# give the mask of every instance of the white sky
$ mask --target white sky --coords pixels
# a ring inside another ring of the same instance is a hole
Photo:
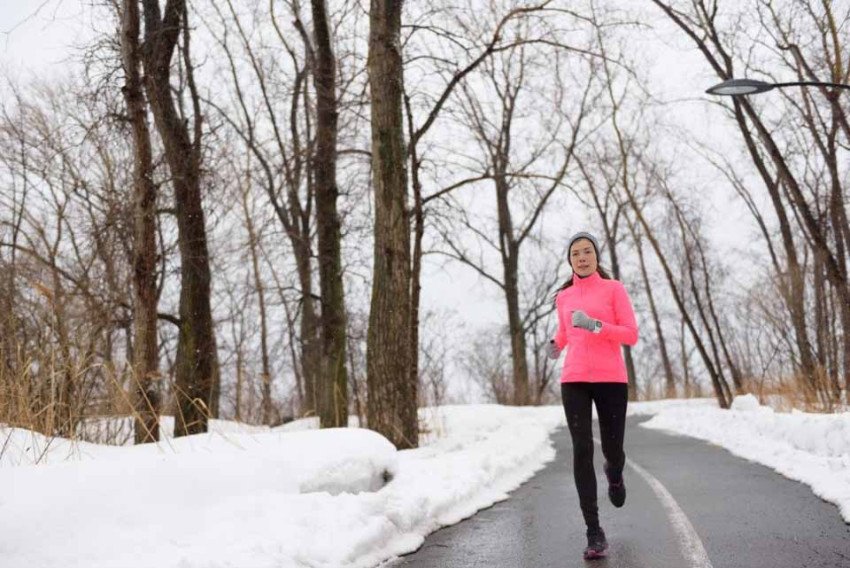
[[[83,43],[91,34],[91,9],[86,2],[79,0],[6,0],[0,4],[0,69],[36,76],[62,72],[69,59],[69,48]]]

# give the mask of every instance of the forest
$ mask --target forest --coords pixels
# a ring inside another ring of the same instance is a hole
[[[76,47],[67,75],[24,78],[5,73],[0,121],[0,423],[53,436],[113,444],[157,442],[162,416],[174,416],[174,437],[206,432],[213,417],[266,426],[316,416],[322,428],[346,426],[354,416],[401,449],[419,446],[418,408],[476,401],[516,406],[557,404],[558,366],[544,355],[555,326],[554,293],[571,272],[565,259],[568,234],[592,230],[602,245],[600,263],[629,290],[640,325],[640,344],[624,348],[631,401],[710,396],[726,409],[738,393],[825,413],[847,405],[850,388],[850,86],[850,4],[821,0],[644,0],[640,2],[536,0],[90,0],[98,25],[87,45]],[[473,277],[476,287],[461,294],[486,296],[498,326],[463,326],[462,299],[454,315],[426,301],[435,272]],[[657,53],[690,53],[706,83],[681,85],[690,102],[665,96],[650,79],[651,60],[640,46],[653,37]],[[719,97],[704,93],[713,84],[742,77],[775,83],[810,82],[751,96]],[[103,418],[130,416],[121,428]],[[726,225],[718,211],[738,212]]]

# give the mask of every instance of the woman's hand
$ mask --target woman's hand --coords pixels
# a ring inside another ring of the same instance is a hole
[[[546,352],[547,356],[551,359],[557,359],[560,354],[560,349],[558,349],[556,344],[555,344],[554,340],[550,340],[548,344]]]
[[[573,327],[579,327],[591,332],[598,332],[598,330],[601,326],[601,321],[591,318],[581,310],[577,310],[572,313],[572,323]]]

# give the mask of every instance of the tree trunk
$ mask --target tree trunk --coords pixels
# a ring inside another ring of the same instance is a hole
[[[402,62],[400,36],[402,1],[371,0],[368,66],[371,100],[372,150],[372,168],[375,199],[374,264],[367,347],[368,424],[370,428],[384,435],[400,449],[418,447],[417,385],[410,382],[410,236],[407,203],[406,154],[403,137],[402,106]]]
[[[316,148],[313,158],[315,185],[321,305],[321,359],[319,413],[321,427],[346,427],[348,422],[348,380],[345,362],[346,334],[346,319],[341,257],[341,232],[337,206],[338,192],[336,177],[338,115],[335,84],[336,78],[336,63],[332,43],[325,0],[311,0],[316,52],[313,67],[314,82],[317,93],[317,115]]]
[[[599,208],[601,218],[603,222],[605,236],[611,260],[611,268],[614,279],[621,280],[621,275],[616,243],[617,241],[619,211],[615,218],[613,227],[612,228],[603,210]],[[627,373],[628,383],[628,392],[629,400],[637,400],[638,395],[634,362],[631,346],[623,345],[622,348]],[[626,159],[624,156],[624,163]]]
[[[243,192],[242,201],[249,241],[249,246],[254,283],[258,303],[260,322],[260,339],[262,372],[261,377],[262,388],[261,393],[262,421],[263,425],[272,425],[273,417],[273,409],[271,392],[272,388],[272,381],[268,342],[268,331],[265,289],[260,271],[259,260],[259,237],[256,232],[248,202],[248,194],[250,190],[246,188]],[[237,380],[237,401],[241,403],[241,381]],[[237,355],[237,365],[241,364],[241,357]],[[240,367],[237,371],[240,380],[242,371]]]
[[[134,208],[133,269],[134,295],[133,309],[134,319],[133,361],[135,424],[135,444],[159,441],[159,428],[160,396],[157,388],[158,366],[157,310],[158,298],[156,271],[156,187],[153,181],[152,150],[142,83],[140,75],[141,56],[139,43],[140,19],[138,0],[123,0],[121,11],[122,20],[121,47],[126,83],[123,90],[133,134],[134,166],[133,199]]]
[[[683,382],[684,398],[690,398],[693,394],[690,379],[689,354],[687,350],[685,330],[686,323],[683,317],[680,321],[679,340],[679,344],[682,362]]]
[[[412,384],[419,385],[419,321],[421,294],[422,243],[424,236],[424,205],[422,195],[422,187],[419,175],[420,164],[416,147],[414,144],[410,149],[411,161],[411,171],[414,199],[413,217],[414,221],[414,236],[411,281],[411,320],[409,342],[410,340],[410,365],[409,380]],[[412,115],[408,102],[408,111],[409,123],[412,131]]]
[[[513,384],[514,405],[526,405],[530,403],[529,394],[529,377],[526,353],[527,348],[522,319],[520,314],[517,253],[519,247],[511,247],[515,249],[511,257],[505,264],[505,290],[508,312],[508,319],[512,356]]]
[[[179,436],[207,432],[209,418],[217,406],[218,364],[210,301],[211,278],[200,183],[200,120],[196,92],[192,95],[195,103],[195,140],[190,139],[188,128],[177,112],[171,90],[170,77],[170,64],[186,14],[185,0],[168,0],[161,15],[158,0],[142,0],[145,20],[145,43],[144,58],[145,86],[157,128],[163,142],[166,158],[173,180],[178,231],[178,244],[181,261],[180,326],[176,366],[176,394],[177,404],[174,435]],[[187,73],[191,78],[191,68],[187,67]]]
[[[234,421],[239,422],[244,421],[242,411],[243,404],[244,372],[244,357],[243,353],[244,335],[244,321],[239,321],[239,331],[237,335],[237,323],[235,317],[231,319],[231,326],[232,336],[235,353],[235,368],[236,376],[234,410]]]
[[[833,226],[833,230],[838,268],[844,287],[845,292],[850,288],[850,279],[848,279],[847,260],[848,247],[850,247],[850,228],[844,203],[845,199],[839,170],[836,143],[836,139],[839,129],[839,118],[840,108],[833,99],[832,110],[832,126],[827,139],[827,153],[826,160],[830,174],[831,183],[830,200],[830,220]],[[843,364],[845,389],[850,393],[850,293],[845,293],[845,299],[841,304],[840,314],[843,331]],[[838,294],[842,292],[839,282],[831,281]]]
[[[319,317],[316,313],[314,298],[312,291],[312,274],[310,262],[310,250],[309,243],[302,238],[293,240],[293,246],[297,272],[301,289],[301,313],[299,333],[301,342],[301,357],[304,394],[301,410],[303,416],[316,416],[318,412],[318,394],[317,389],[320,359]]]
[[[665,374],[665,396],[668,398],[675,398],[676,394],[675,379],[671,360],[669,356],[665,339],[657,307],[655,302],[651,284],[649,280],[645,262],[641,240],[631,222],[629,223],[632,233],[638,254],[638,257],[642,278],[646,292],[659,346],[659,350]]]
[[[508,326],[511,348],[513,387],[513,402],[517,405],[525,405],[529,403],[529,382],[525,336],[522,319],[520,314],[519,297],[518,264],[519,246],[515,241],[509,201],[510,187],[506,179],[507,153],[504,148],[498,148],[501,154],[494,165],[496,171],[495,180],[497,203],[497,213],[499,229],[499,246],[502,260],[504,279],[504,290],[508,315]]]

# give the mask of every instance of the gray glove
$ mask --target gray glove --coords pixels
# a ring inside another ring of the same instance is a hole
[[[558,349],[554,341],[555,340],[550,340],[547,346],[546,352],[547,356],[551,359],[557,359],[560,354],[560,349]]]
[[[572,323],[573,327],[579,327],[591,332],[598,333],[599,329],[601,329],[601,321],[591,318],[581,310],[577,310],[572,313]]]

